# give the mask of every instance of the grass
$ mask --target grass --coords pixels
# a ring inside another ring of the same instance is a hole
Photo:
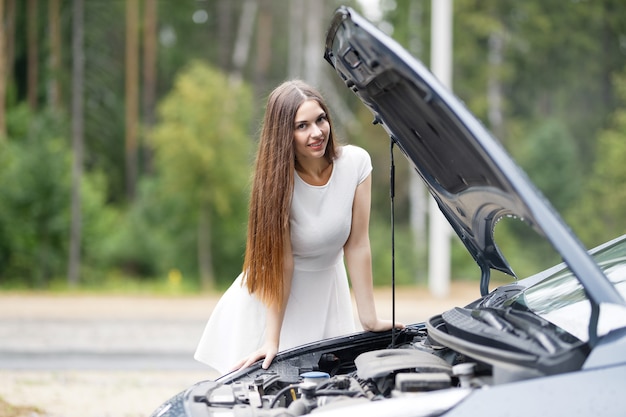
[[[201,292],[198,284],[181,278],[180,274],[172,273],[165,278],[144,279],[116,274],[109,275],[100,281],[81,282],[75,286],[70,285],[65,278],[57,278],[50,281],[47,285],[35,288],[19,281],[7,282],[0,284],[0,291],[19,292],[38,292],[56,294],[89,295],[95,294],[102,295],[121,295],[171,296],[194,295]]]
[[[45,416],[46,414],[45,412],[36,407],[30,406],[18,406],[10,404],[1,397],[0,398],[0,417],[30,417]]]

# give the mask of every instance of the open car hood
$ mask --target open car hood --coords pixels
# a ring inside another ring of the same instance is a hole
[[[581,244],[499,143],[450,91],[440,84],[424,65],[413,57],[396,42],[348,7],[341,7],[336,11],[326,39],[325,57],[345,83],[374,114],[375,122],[382,125],[422,178],[443,213],[482,271],[481,293],[487,294],[490,271],[494,269],[514,276],[513,272],[494,241],[494,226],[504,216],[515,216],[531,226],[551,243],[577,277],[596,306],[604,302],[624,304],[623,300]]]

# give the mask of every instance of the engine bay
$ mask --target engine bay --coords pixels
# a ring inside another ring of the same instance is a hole
[[[363,340],[351,340],[344,346],[335,344],[332,351],[322,351],[277,360],[266,370],[258,368],[231,377],[227,376],[215,381],[206,381],[193,386],[187,393],[190,415],[219,416],[228,410],[236,416],[297,416],[306,415],[319,411],[392,398],[399,398],[459,388],[468,390],[489,385],[492,381],[492,371],[490,366],[471,360],[445,347],[436,345],[427,336],[427,332],[423,325],[413,325],[400,332],[393,347],[389,346],[389,332],[385,340],[380,334]]]
[[[392,407],[406,399],[413,410],[416,399],[421,405],[415,416],[434,416],[443,414],[476,389],[578,370],[590,351],[586,344],[537,318],[520,321],[517,313],[509,312],[501,317],[493,317],[494,311],[484,300],[462,309],[457,308],[433,317],[425,323],[409,325],[405,329],[379,333],[366,332],[325,340],[286,351],[278,355],[267,370],[260,368],[260,361],[250,367],[224,376],[214,381],[202,381],[183,393],[187,416],[300,416],[325,411],[338,410],[349,406],[351,410],[360,404],[370,407],[382,400],[394,399],[400,401],[382,401]]]

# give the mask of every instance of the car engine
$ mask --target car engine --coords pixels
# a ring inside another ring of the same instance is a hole
[[[235,416],[301,416],[321,411],[391,398],[421,395],[427,392],[488,385],[491,379],[489,366],[467,361],[459,354],[441,346],[432,345],[423,327],[409,327],[402,332],[403,342],[395,346],[360,352],[357,343],[343,349],[295,356],[291,359],[275,361],[268,370],[259,369],[230,379],[201,382],[187,392],[187,415],[218,416],[228,412]],[[368,343],[371,350],[372,339]]]

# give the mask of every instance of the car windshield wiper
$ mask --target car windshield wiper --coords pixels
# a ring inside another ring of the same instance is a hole
[[[509,323],[503,319],[497,314],[490,310],[480,309],[482,310],[472,310],[472,317],[481,321],[500,331],[504,331],[508,333],[515,333],[515,328]]]
[[[498,330],[523,338],[532,340],[540,346],[547,352],[551,354],[555,353],[561,349],[566,347],[563,342],[549,333],[542,330],[546,323],[537,320],[536,316],[531,313],[519,312],[512,309],[507,309],[502,312],[490,309],[478,309],[472,311],[472,317]]]

